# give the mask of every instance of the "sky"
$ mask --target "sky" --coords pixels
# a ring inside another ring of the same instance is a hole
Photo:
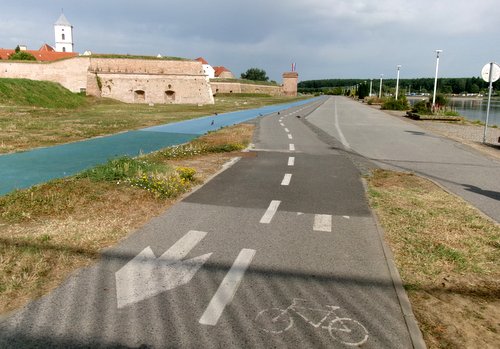
[[[291,64],[295,62],[300,81],[316,79],[342,78],[379,79],[382,73],[385,78],[396,78],[397,65],[401,65],[400,78],[434,77],[436,65],[436,49],[440,49],[439,77],[465,77],[480,76],[481,68],[490,61],[500,62],[500,39],[498,32],[500,21],[500,7],[497,0],[224,0],[98,0],[46,0],[24,0],[14,1],[0,0],[0,48],[14,48],[19,44],[25,44],[30,49],[37,49],[45,43],[55,45],[53,25],[62,12],[74,27],[75,51],[82,53],[87,50],[97,53],[106,53],[172,56],[190,58],[204,57],[212,66],[224,65],[237,76],[253,67],[264,69],[271,80],[281,82],[281,73],[291,70]]]

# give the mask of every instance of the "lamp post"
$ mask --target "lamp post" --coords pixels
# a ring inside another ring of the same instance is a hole
[[[437,87],[437,82],[439,63],[439,56],[442,51],[443,53],[443,50],[439,50],[439,49],[435,51],[436,53],[436,69],[435,74],[434,89],[432,105],[432,109],[434,110],[435,106],[436,95]]]
[[[371,98],[372,94],[372,91],[373,79],[370,79],[370,90],[369,95]]]
[[[379,95],[379,99],[381,99],[382,95],[382,87],[383,75],[385,74],[380,74],[380,82]]]
[[[399,81],[400,71],[401,65],[397,65],[397,75],[396,88],[395,97],[396,101],[398,99],[399,85]]]

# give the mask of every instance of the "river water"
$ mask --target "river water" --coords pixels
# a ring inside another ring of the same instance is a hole
[[[487,98],[483,99],[475,98],[449,98],[449,107],[458,112],[462,116],[469,120],[474,121],[478,120],[484,122],[485,122],[487,110]],[[496,125],[500,127],[500,99],[492,99],[491,101],[488,125]],[[409,99],[411,105],[424,98],[419,98],[413,97]]]

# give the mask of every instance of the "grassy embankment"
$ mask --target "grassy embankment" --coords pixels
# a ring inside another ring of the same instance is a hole
[[[22,79],[0,79],[0,154],[25,150],[36,147],[47,146],[130,130],[189,119],[205,115],[259,107],[267,105],[290,102],[304,98],[271,97],[259,95],[248,96],[228,95],[217,97],[215,105],[160,105],[128,104],[108,99],[96,99],[74,94],[54,83],[34,81]]]
[[[496,348],[500,339],[500,325],[499,321],[500,301],[500,226],[487,219],[476,210],[461,199],[447,193],[431,182],[411,174],[378,170],[369,179],[369,196],[371,205],[377,213],[385,232],[385,238],[393,252],[397,266],[410,299],[415,314],[429,348]]]

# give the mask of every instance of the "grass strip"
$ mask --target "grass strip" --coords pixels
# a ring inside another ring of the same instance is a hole
[[[375,170],[369,180],[369,199],[379,218],[385,232],[385,238],[392,250],[400,273],[425,339],[429,348],[479,348],[494,347],[498,344],[500,328],[498,317],[500,310],[500,226],[487,219],[476,210],[461,199],[449,194],[430,181],[411,174],[380,170]]]

